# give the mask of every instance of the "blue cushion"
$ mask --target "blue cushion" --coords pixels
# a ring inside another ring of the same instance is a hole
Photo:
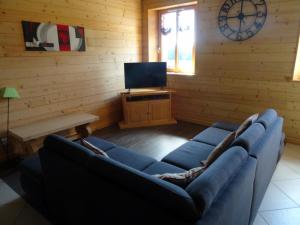
[[[196,205],[200,208],[202,212],[206,211],[211,205],[217,196],[231,180],[234,175],[237,174],[241,167],[248,157],[247,152],[243,148],[238,146],[239,147],[233,147],[229,149],[225,152],[202,174],[198,177],[191,183],[187,186],[186,190],[192,197],[196,203]]]
[[[227,135],[231,133],[232,132],[221,129],[213,127],[210,127],[206,129],[192,139],[194,141],[196,141],[204,143],[211,145],[216,146],[222,141],[224,140]]]
[[[185,172],[185,170],[181,168],[175,166],[164,162],[157,162],[150,165],[150,166],[143,170],[143,172],[144,172],[151,175],[167,173],[178,173]]]
[[[233,123],[229,122],[220,121],[215,123],[211,126],[213,127],[229,131],[235,131],[239,128],[240,124]]]
[[[236,146],[237,145],[241,146],[249,152],[251,152],[256,143],[262,138],[265,133],[265,128],[259,123],[254,123],[245,131],[239,136],[236,138],[232,144],[232,146]]]
[[[31,156],[23,160],[20,166],[20,180],[21,186],[26,195],[23,196],[29,203],[43,212],[46,212],[45,195],[45,188],[44,177],[41,166],[40,160],[38,154]]]
[[[259,116],[259,117],[256,122],[259,123],[261,123],[265,128],[266,129],[271,126],[271,124],[275,122],[278,116],[277,117],[277,112],[273,109],[269,109],[267,110]]]
[[[253,223],[249,223],[250,211],[252,207],[253,187],[256,165],[256,161],[253,157],[248,157],[247,159],[239,169],[238,174],[232,178],[231,178],[229,183],[221,191],[218,195],[215,200],[210,207],[196,224],[200,225],[250,225]]]
[[[116,147],[116,145],[112,143],[106,141],[100,138],[92,136],[90,136],[84,139],[89,142],[90,142],[90,143],[104,151],[106,151],[115,147]],[[80,140],[79,140],[76,142],[80,144]]]
[[[170,153],[161,160],[163,161],[176,166],[188,170],[197,167],[201,165],[201,161],[206,160],[211,151],[213,150],[215,146],[209,145],[204,143],[192,141],[189,141]]]
[[[86,196],[85,194],[84,188],[87,183],[85,172],[85,164],[90,157],[96,154],[77,143],[76,143],[59,136],[53,135],[47,137],[44,143],[44,147],[39,152],[44,177],[46,193],[46,197],[48,212],[55,224],[58,221],[63,224],[82,224],[85,212],[85,208],[84,204]]]
[[[135,152],[122,147],[116,147],[111,149],[106,152],[110,158],[111,158],[126,165],[138,170],[142,170],[154,163],[157,162],[156,160],[147,156],[142,155]]]
[[[147,199],[147,201],[158,204],[178,215],[179,215],[188,220],[195,220],[198,216],[198,212],[192,199],[187,193],[186,191],[178,186],[155,177],[120,163],[114,160],[95,155],[88,160],[87,166],[92,173],[96,175],[99,182],[101,179],[112,182],[118,187],[136,195],[143,199]],[[109,195],[114,195],[119,193],[106,193]]]
[[[54,151],[67,158],[77,163],[84,163],[89,156],[95,155],[95,153],[94,153],[78,143],[74,142],[72,142],[69,140],[61,136],[55,135],[51,135],[47,136],[44,142],[44,148]]]
[[[43,175],[40,161],[39,156],[38,154],[35,154],[24,159],[20,165],[20,171],[23,173],[27,174],[27,175],[32,177],[38,181],[40,181],[42,184],[43,179]]]
[[[279,116],[275,123],[272,124],[271,129],[268,129],[263,136],[255,146],[249,152],[250,155],[257,159],[257,165],[254,190],[254,195],[252,208],[251,219],[254,220],[266,190],[269,184],[277,164],[278,159],[282,145],[281,144],[283,121],[284,120]]]

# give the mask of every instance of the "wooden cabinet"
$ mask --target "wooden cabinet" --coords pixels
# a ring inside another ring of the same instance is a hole
[[[171,91],[157,90],[145,91],[141,90],[136,92],[127,93],[125,92],[121,93],[122,99],[124,120],[119,123],[120,128],[130,128],[139,127],[160,125],[167,124],[175,124],[176,120],[172,117],[171,106],[171,99],[172,93]]]
[[[147,103],[143,102],[128,102],[126,108],[127,106],[127,121],[128,123],[147,122],[149,119],[149,106]]]
[[[153,101],[150,103],[149,104],[149,108],[150,116],[151,116],[150,120],[155,120],[153,121],[160,120],[167,120],[171,118],[171,104],[170,100],[161,100],[159,101]]]

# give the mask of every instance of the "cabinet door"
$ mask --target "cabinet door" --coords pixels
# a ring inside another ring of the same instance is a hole
[[[128,115],[127,113],[128,122],[130,123],[145,122],[149,120],[149,104],[146,102],[130,102],[132,103],[128,103],[127,105]]]
[[[149,105],[150,119],[153,120],[170,120],[171,118],[171,109],[170,100],[160,100],[158,101],[152,101]]]

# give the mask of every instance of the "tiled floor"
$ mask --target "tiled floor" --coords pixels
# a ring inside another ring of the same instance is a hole
[[[50,223],[42,216],[35,210],[30,206],[15,192],[4,182],[0,178],[0,224],[3,225],[50,225]]]
[[[277,168],[260,208],[259,213],[253,225],[300,225],[300,146],[288,144],[286,148],[285,153]],[[48,221],[30,206],[4,182],[0,178],[0,225],[51,225]]]
[[[263,201],[259,210],[259,213],[253,225],[300,225],[300,146],[298,145],[287,144],[284,155],[278,165]]]

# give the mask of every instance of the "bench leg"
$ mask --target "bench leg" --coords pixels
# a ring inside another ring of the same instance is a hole
[[[83,138],[90,136],[92,132],[89,126],[87,125],[89,124],[86,124],[82,125],[75,127],[76,132]]]
[[[43,142],[44,138],[40,138],[32,140],[31,140],[24,143],[24,148],[26,152],[27,156],[28,155],[38,152],[39,149],[43,146]]]

